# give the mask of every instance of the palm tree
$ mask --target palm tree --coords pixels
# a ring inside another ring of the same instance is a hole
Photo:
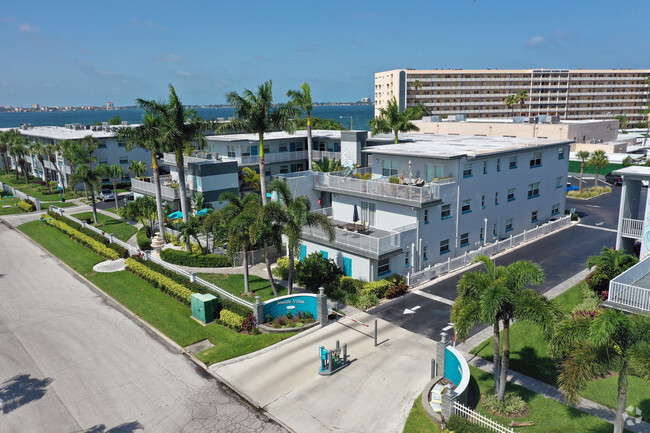
[[[607,166],[609,162],[607,156],[603,150],[597,150],[592,153],[590,158],[587,162],[588,165],[596,167],[596,174],[594,182],[594,187],[597,187],[598,183],[599,170]]]
[[[505,389],[510,360],[509,326],[514,320],[527,321],[539,325],[545,333],[550,335],[553,326],[559,313],[554,304],[538,292],[526,288],[529,284],[537,285],[544,281],[544,273],[540,266],[530,261],[517,261],[506,267],[497,266],[486,256],[481,255],[476,258],[486,266],[487,274],[483,276],[478,272],[471,272],[464,275],[458,283],[459,296],[452,307],[452,320],[459,336],[463,341],[475,325],[482,323],[493,325],[495,341],[502,335],[501,358],[498,385],[495,389],[498,398],[503,402],[505,395]],[[503,329],[499,334],[498,327],[500,321],[503,325]],[[494,346],[495,352],[499,350],[496,341]],[[494,359],[498,362],[496,355]]]
[[[506,106],[511,109],[512,113],[513,118],[514,116],[514,107],[518,102],[518,100],[517,95],[513,94],[507,96],[504,101]]]
[[[117,188],[117,178],[123,178],[126,174],[125,170],[118,164],[114,164],[110,166],[106,164],[101,164],[96,167],[95,171],[98,175],[103,178],[108,178],[112,180],[116,210],[119,210],[119,204]]]
[[[588,160],[590,156],[590,152],[583,150],[580,151],[576,153],[576,155],[581,161],[581,167],[580,178],[579,191],[581,191],[582,187],[582,183],[584,170],[586,161]]]
[[[650,316],[638,315],[628,315],[622,312],[610,309],[600,311],[586,312],[576,312],[559,323],[549,345],[552,355],[561,361],[558,380],[559,387],[567,395],[569,402],[575,404],[580,400],[579,393],[589,381],[605,375],[612,371],[618,372],[618,393],[616,413],[613,433],[622,433],[624,429],[625,411],[627,402],[628,370],[632,367],[646,384],[650,384]]]
[[[175,154],[179,182],[181,209],[183,216],[183,222],[188,222],[189,212],[187,190],[185,179],[184,156],[183,152],[187,145],[193,143],[199,148],[203,148],[207,141],[202,132],[213,128],[213,123],[205,121],[197,117],[194,112],[185,109],[175,91],[174,87],[170,83],[169,88],[169,101],[164,103],[138,98],[136,101],[139,106],[160,118],[158,126],[162,146]]]
[[[7,176],[9,173],[8,153],[9,139],[10,136],[9,131],[0,131],[0,157],[2,161]]]
[[[619,114],[621,115],[616,115],[615,118],[616,119],[619,121],[619,127],[620,129],[624,129],[628,127],[629,123],[629,119],[623,114]]]
[[[44,158],[45,150],[45,145],[38,141],[33,141],[29,143],[28,148],[30,154],[36,154],[38,160],[41,165],[42,173],[42,180],[46,181],[50,178],[47,176],[45,164],[44,165],[45,157]]]
[[[587,281],[592,289],[599,292],[607,290],[609,286],[609,281],[625,271],[637,263],[638,259],[634,256],[628,254],[623,250],[618,250],[611,248],[603,247],[600,255],[589,257],[586,263],[588,269],[594,268],[594,271],[587,277]]]
[[[160,170],[158,162],[157,155],[163,148],[160,128],[161,118],[155,116],[151,111],[146,111],[143,116],[143,121],[138,127],[132,128],[124,128],[119,131],[118,138],[125,141],[127,150],[131,150],[136,146],[140,147],[150,152],[152,159],[151,164],[155,194],[155,199],[158,218],[160,236],[164,241],[165,235],[164,218],[160,178]]]
[[[75,153],[75,148],[79,145],[75,141],[69,140],[62,140],[59,144],[60,151],[62,156],[65,161],[66,159],[70,168],[70,176],[73,176],[75,173],[74,169],[74,165],[72,161],[73,154]],[[73,184],[74,192],[76,196],[77,190],[77,185]],[[70,184],[68,180],[68,185]]]
[[[254,170],[249,167],[242,167],[242,188],[250,188],[256,191],[260,192],[260,175]]]
[[[305,113],[307,124],[307,140],[308,162],[308,170],[312,170],[312,145],[311,112],[313,107],[310,87],[308,83],[304,82],[301,86],[300,90],[288,90],[287,95],[290,99],[289,104],[299,109]]]
[[[288,290],[288,294],[292,294],[294,274],[294,258],[299,252],[300,244],[302,240],[302,231],[304,226],[313,227],[318,227],[326,233],[330,243],[334,241],[335,237],[335,229],[333,223],[325,214],[311,211],[311,203],[308,197],[304,195],[293,197],[289,188],[281,179],[275,179],[269,186],[269,191],[277,193],[280,199],[280,203],[276,202],[267,204],[268,209],[266,211],[269,218],[278,222],[281,228],[283,234],[287,237],[289,262]]]
[[[345,168],[341,164],[340,159],[336,159],[334,158],[330,160],[327,156],[324,156],[321,163],[315,162],[313,164],[313,170],[320,172],[332,172],[341,171]]]
[[[95,224],[98,224],[95,196],[95,188],[99,188],[101,184],[101,179],[89,163],[83,163],[76,166],[75,174],[71,178],[71,182],[77,183],[82,181],[90,192],[92,205],[93,216]]]
[[[147,166],[145,162],[141,161],[139,161],[131,160],[128,169],[129,172],[134,173],[135,177],[139,177],[144,173],[147,171]]]
[[[369,124],[372,128],[372,136],[381,133],[388,133],[393,132],[395,137],[395,143],[399,143],[398,132],[419,131],[419,128],[410,121],[421,118],[422,113],[419,107],[408,107],[401,114],[396,100],[394,97],[388,103],[388,107],[380,109],[380,116],[370,120]]]
[[[189,218],[187,222],[183,222],[177,225],[177,229],[180,233],[180,237],[184,240],[186,244],[190,244],[192,238],[194,238],[202,252],[204,249],[200,242],[199,235],[202,231],[203,227],[201,218],[193,215]]]
[[[92,165],[97,159],[92,153],[98,148],[100,143],[98,139],[90,135],[88,135],[79,141],[75,141],[69,148],[70,153],[71,171],[76,174],[77,166],[80,165],[86,165],[92,169]],[[87,200],[88,197],[88,182],[83,182]]]
[[[257,134],[259,141],[259,159],[260,189],[263,204],[267,203],[264,149],[264,134],[272,131],[283,130],[291,134],[296,129],[292,118],[297,117],[300,111],[297,107],[285,104],[273,106],[272,87],[272,81],[270,80],[258,86],[256,94],[246,88],[241,96],[235,92],[230,92],[226,95],[227,103],[235,108],[235,119],[220,126],[220,131],[240,131]]]
[[[517,103],[519,103],[521,107],[522,111],[522,115],[524,114],[525,104],[529,97],[528,93],[524,90],[520,90],[516,95],[516,96]]]
[[[27,170],[25,157],[28,153],[29,142],[27,138],[23,136],[18,133],[15,133],[9,146],[9,152],[14,158],[16,165],[16,177],[18,180],[18,166],[20,166],[22,173],[25,178],[26,184],[29,184],[29,176]]]
[[[223,220],[228,222],[228,251],[232,256],[236,252],[242,251],[243,260],[245,293],[250,294],[248,262],[248,253],[255,243],[252,231],[260,211],[261,199],[259,195],[255,193],[247,194],[242,200],[235,194],[231,192],[224,192],[219,197],[219,203],[228,202],[220,211]]]
[[[64,178],[57,160],[57,153],[60,153],[61,151],[60,145],[55,143],[50,143],[45,146],[45,152],[51,165],[56,169],[58,176],[58,180],[61,186],[62,194],[65,194],[65,180]]]
[[[416,79],[413,83],[412,85],[415,90],[419,90],[422,86],[422,82],[420,80]]]

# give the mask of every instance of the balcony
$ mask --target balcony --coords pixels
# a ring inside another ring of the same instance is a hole
[[[405,205],[421,207],[426,203],[441,201],[441,188],[454,183],[453,179],[446,179],[423,186],[403,185],[390,183],[388,178],[378,178],[367,180],[343,175],[342,172],[336,173],[323,173],[315,172],[314,189],[324,191],[371,198],[378,200]]]
[[[328,151],[312,150],[312,159],[315,160],[319,161],[326,157],[331,160],[334,159],[340,159],[341,157],[341,152]]]
[[[622,218],[622,224],[621,235],[624,236],[633,238],[638,239],[642,237],[642,234],[644,222],[643,220],[639,220],[626,218]]]
[[[155,197],[155,184],[152,182],[131,178],[131,190],[134,192],[153,197]],[[164,186],[164,183],[169,181],[169,177],[161,177],[161,195],[164,200],[172,201],[180,199],[180,189],[168,186]],[[189,196],[189,187],[187,190]]]
[[[218,154],[205,153],[204,157],[198,156],[184,156],[184,166],[187,167],[188,163],[192,163],[208,161],[219,161],[219,157]],[[169,165],[176,166],[176,159],[175,154],[171,153],[165,153],[163,156],[163,160],[165,164]]]
[[[264,153],[265,163],[269,164],[272,163],[278,163],[291,161],[306,160],[308,157],[307,149],[302,151],[269,153],[271,152]],[[251,155],[247,156],[222,157],[222,161],[236,161],[240,165],[250,165],[259,163],[259,155]]]
[[[610,282],[607,300],[602,304],[606,306],[634,313],[642,313],[646,314],[650,313],[650,259],[645,259],[635,265],[612,280]]]

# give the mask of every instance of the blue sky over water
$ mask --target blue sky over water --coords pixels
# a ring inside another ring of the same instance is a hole
[[[265,80],[273,79],[275,99],[282,100],[287,90],[308,81],[316,101],[353,101],[373,96],[374,72],[401,67],[429,69],[536,68],[650,68],[648,41],[650,1],[534,1],[486,0],[372,1],[278,1],[190,1],[142,0],[120,1],[4,1],[0,10],[0,38],[3,42],[3,66],[0,70],[0,105],[29,106],[34,103],[45,105],[102,105],[109,100],[118,105],[131,105],[137,97],[156,99],[166,97],[167,83],[173,83],[185,104],[224,104],[227,91],[253,88]]]

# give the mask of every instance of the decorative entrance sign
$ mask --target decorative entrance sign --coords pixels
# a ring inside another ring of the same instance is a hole
[[[279,297],[265,302],[263,306],[263,311],[264,317],[270,315],[275,318],[275,317],[284,316],[289,311],[294,315],[299,313],[310,312],[314,318],[318,318],[317,309],[317,295],[313,294],[297,294]]]

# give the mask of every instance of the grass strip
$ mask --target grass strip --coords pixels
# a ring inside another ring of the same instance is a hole
[[[137,232],[137,227],[131,225],[98,212],[97,216],[99,224],[96,227],[108,233],[115,235],[120,240],[125,242]],[[77,219],[94,221],[92,212],[84,212],[73,214],[71,215]]]
[[[204,274],[199,274],[200,277],[243,299],[254,300],[254,296],[261,296],[261,302],[264,302],[275,297],[271,288],[270,282],[268,280],[252,275],[249,276],[249,282],[251,294],[249,297],[244,296],[244,274],[212,274],[206,273]],[[276,288],[280,297],[287,294],[287,288],[276,283]]]

